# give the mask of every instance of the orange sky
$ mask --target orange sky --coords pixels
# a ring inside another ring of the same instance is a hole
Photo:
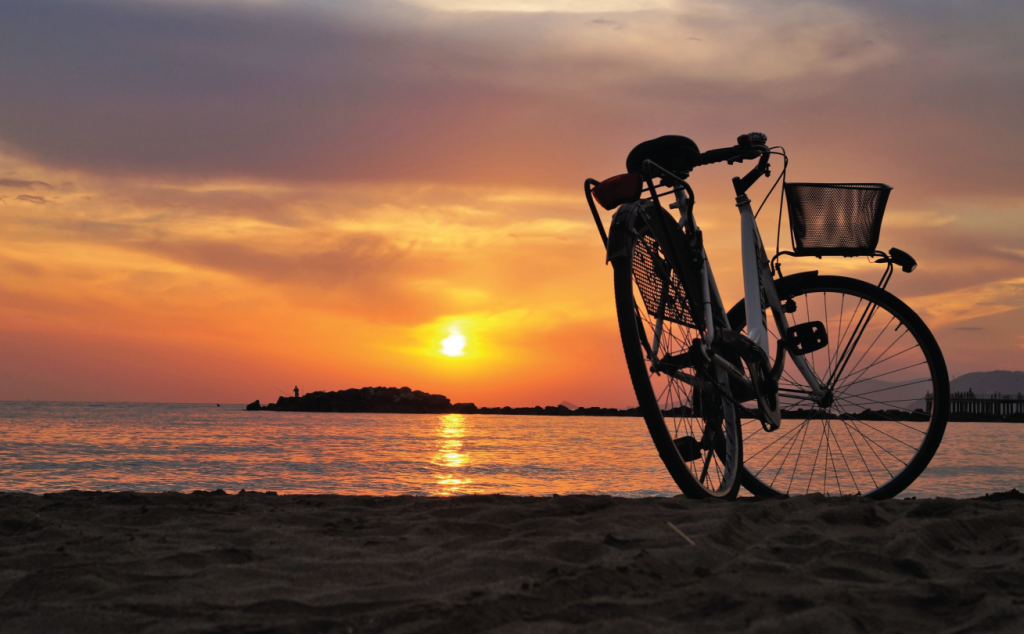
[[[282,391],[404,385],[483,405],[575,404],[625,406],[633,403],[615,323],[610,274],[581,192],[583,178],[616,175],[633,144],[665,133],[687,134],[705,149],[731,144],[738,133],[761,129],[791,155],[789,180],[885,182],[894,186],[879,246],[904,248],[919,259],[919,271],[894,278],[891,288],[922,313],[937,335],[953,375],[980,369],[1024,370],[1024,187],[1017,156],[1024,140],[1024,8],[1006,3],[683,2],[423,0],[416,2],[103,1],[10,0],[0,10],[0,399],[231,402],[275,399]],[[694,173],[698,216],[727,303],[739,299],[737,219],[727,184],[737,169],[716,165]],[[790,264],[875,279],[882,268],[848,260]],[[441,341],[457,330],[467,338],[463,357],[441,355]],[[774,214],[761,229],[774,242]]]

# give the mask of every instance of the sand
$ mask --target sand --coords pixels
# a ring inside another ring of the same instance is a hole
[[[446,498],[107,493],[70,492],[46,495],[0,494],[0,632],[649,632],[1024,632],[1024,495],[1007,495],[987,500],[868,500],[809,498],[721,503],[673,498],[634,499],[578,496],[535,498],[490,496]]]

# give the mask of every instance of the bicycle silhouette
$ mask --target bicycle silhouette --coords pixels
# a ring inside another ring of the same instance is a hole
[[[890,498],[908,487],[925,469],[941,441],[949,412],[949,380],[943,355],[927,326],[913,310],[885,289],[896,265],[909,273],[917,267],[913,258],[901,250],[877,251],[882,219],[891,188],[881,184],[786,183],[787,156],[781,146],[769,147],[765,134],[740,135],[737,145],[701,153],[692,139],[668,135],[639,144],[627,157],[627,174],[585,183],[586,196],[613,268],[617,318],[627,364],[639,406],[660,456],[677,485],[689,497],[735,498],[741,484],[755,495],[826,494]],[[694,168],[719,162],[736,163],[758,161],[746,175],[732,178],[741,220],[743,299],[726,311],[694,215],[695,196],[686,178]],[[793,251],[778,251],[768,260],[747,191],[762,177],[770,176],[770,157],[781,156],[785,165],[765,201],[781,180],[788,207]],[[887,266],[877,286],[853,278],[806,272],[783,276],[779,257],[867,256]],[[607,234],[594,200],[607,210],[615,210]],[[661,203],[679,212],[678,221]]]

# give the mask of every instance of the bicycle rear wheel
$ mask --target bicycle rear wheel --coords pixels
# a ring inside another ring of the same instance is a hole
[[[626,230],[621,242],[623,256],[613,260],[615,296],[619,328],[629,372],[641,411],[658,452],[668,471],[685,495],[696,498],[734,498],[739,490],[742,459],[742,441],[737,407],[719,385],[729,385],[726,379],[697,368],[690,358],[691,349],[699,334],[690,315],[680,273],[668,262],[679,261],[664,242],[664,236],[656,237],[638,213],[635,223],[623,223],[637,232]],[[656,207],[652,213],[668,214]],[[681,232],[673,222],[669,227]],[[610,236],[611,245],[619,241]]]
[[[949,410],[949,381],[942,353],[924,322],[903,301],[874,285],[850,278],[804,274],[785,277],[775,283],[790,325],[818,321],[826,327],[828,345],[804,356],[815,375],[830,390],[831,402],[813,403],[806,380],[789,357],[778,386],[783,416],[781,429],[766,433],[757,420],[744,420],[743,439],[746,449],[742,484],[755,495],[785,495],[817,493],[828,495],[858,495],[878,499],[889,499],[909,486],[925,469],[941,442]],[[742,301],[728,313],[734,330],[746,328]],[[779,333],[775,320],[768,320],[773,364]]]

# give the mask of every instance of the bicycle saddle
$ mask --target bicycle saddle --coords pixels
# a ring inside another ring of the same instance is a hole
[[[644,161],[649,160],[670,171],[684,176],[692,170],[700,158],[701,154],[696,143],[687,137],[675,135],[666,135],[641,143],[632,149],[626,160],[627,173],[642,173]]]

